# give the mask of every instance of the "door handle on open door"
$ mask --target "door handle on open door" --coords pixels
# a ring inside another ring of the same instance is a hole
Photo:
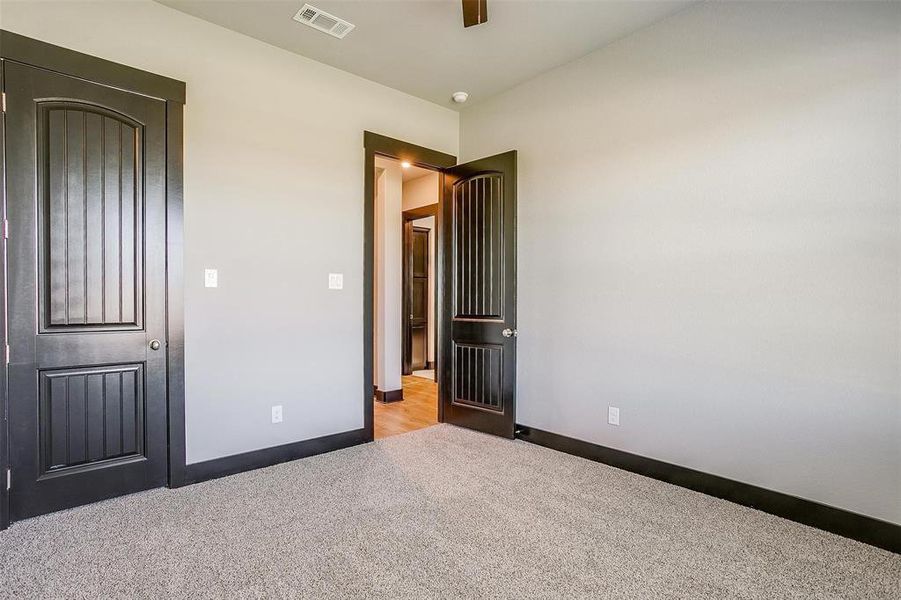
[[[517,337],[518,333],[516,329],[514,329],[507,328],[502,331],[502,335],[507,338],[513,337]]]

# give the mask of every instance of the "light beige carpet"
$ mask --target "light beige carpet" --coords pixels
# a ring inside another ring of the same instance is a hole
[[[863,598],[901,598],[901,556],[694,492],[533,445],[501,439],[442,425],[362,446],[175,490],[162,489],[21,522],[0,535],[0,594],[13,598],[615,598]]]

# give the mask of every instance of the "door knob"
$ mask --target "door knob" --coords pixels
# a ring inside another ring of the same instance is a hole
[[[151,341],[149,345],[151,349],[155,351],[159,349],[161,345],[160,341],[156,339],[155,339]]]
[[[517,330],[507,328],[502,331],[502,335],[507,338],[514,337],[516,337],[518,334]]]

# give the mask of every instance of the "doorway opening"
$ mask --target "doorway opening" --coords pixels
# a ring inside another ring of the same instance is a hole
[[[403,375],[412,375],[437,381],[436,359],[437,353],[436,275],[437,269],[436,259],[437,215],[440,205],[440,192],[435,202],[409,208],[405,203],[403,214],[403,371]],[[435,188],[440,186],[439,172],[432,172],[411,182],[405,186],[405,202],[412,204],[428,200]]]
[[[444,422],[508,438],[515,436],[516,319],[516,151],[507,152],[458,165],[454,156],[364,131],[365,166],[364,185],[364,334],[363,421],[367,441]],[[405,200],[404,189],[418,182],[429,192],[421,199],[410,189]],[[392,429],[387,427],[392,417],[398,421]],[[416,410],[415,398],[425,410]],[[410,173],[405,185],[404,170]]]
[[[378,155],[375,159],[374,280],[374,438],[378,439],[427,427],[438,423],[438,389],[436,365],[437,338],[436,315],[436,257],[437,219],[441,198],[441,171],[415,165],[408,161]]]
[[[443,170],[456,164],[457,157],[365,131],[364,252],[364,427],[367,439],[371,440],[426,427],[442,421],[442,409],[439,394],[438,375],[442,272],[442,202]]]

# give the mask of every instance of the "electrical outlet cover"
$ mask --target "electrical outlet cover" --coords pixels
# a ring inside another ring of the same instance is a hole
[[[619,416],[619,408],[610,406],[608,409],[608,424],[618,426],[620,423]]]
[[[205,269],[204,274],[205,287],[210,288],[214,288],[218,287],[218,273],[217,269]]]

